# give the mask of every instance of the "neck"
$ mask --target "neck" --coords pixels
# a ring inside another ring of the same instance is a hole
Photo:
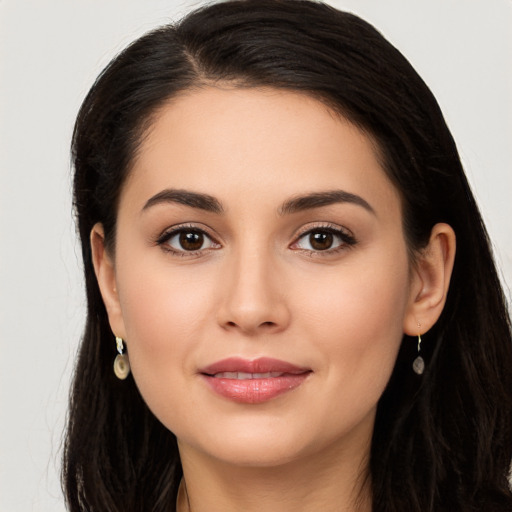
[[[184,476],[178,499],[178,512],[233,512],[243,510],[247,512],[316,512],[320,509],[324,512],[371,512],[370,483],[368,473],[369,441],[364,451],[356,448],[346,449],[331,446],[314,456],[295,460],[271,467],[252,467],[228,464],[209,457],[180,442],[180,447]]]

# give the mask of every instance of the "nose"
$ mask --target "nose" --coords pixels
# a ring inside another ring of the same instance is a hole
[[[255,250],[250,253],[238,254],[230,261],[226,263],[226,270],[223,275],[221,285],[223,292],[217,313],[217,320],[220,326],[227,330],[237,331],[247,335],[269,334],[281,332],[288,327],[290,320],[290,313],[286,298],[286,290],[284,286],[275,260],[263,251]]]

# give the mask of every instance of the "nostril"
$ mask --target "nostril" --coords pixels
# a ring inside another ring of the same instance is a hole
[[[254,324],[258,327],[256,328],[265,329],[269,329],[274,328],[278,325],[274,322],[270,321],[266,321],[259,324]],[[226,327],[233,328],[240,327],[240,326],[237,322],[233,321],[227,321],[225,325]]]

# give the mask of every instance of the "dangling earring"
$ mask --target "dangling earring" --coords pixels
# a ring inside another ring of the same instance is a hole
[[[420,356],[421,344],[422,341],[420,332],[418,331],[418,342],[417,347],[418,355],[413,362],[412,367],[414,372],[418,375],[424,374],[423,373],[425,368],[425,364],[424,359]],[[418,322],[418,330],[422,327],[421,326]]]
[[[130,372],[130,365],[129,360],[127,355],[123,354],[123,339],[119,337],[116,337],[116,342],[118,354],[115,359],[113,367],[115,375],[118,379],[123,380],[127,378]]]

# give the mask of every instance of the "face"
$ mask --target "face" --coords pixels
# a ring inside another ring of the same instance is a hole
[[[380,167],[372,141],[354,126],[308,96],[275,90],[207,88],[178,97],[162,108],[142,144],[120,198],[115,254],[111,263],[115,292],[107,306],[113,332],[125,339],[134,378],[151,411],[178,437],[181,451],[191,450],[231,464],[276,465],[323,452],[335,453],[369,443],[377,403],[390,377],[410,310],[413,285],[403,233],[399,195]]]

